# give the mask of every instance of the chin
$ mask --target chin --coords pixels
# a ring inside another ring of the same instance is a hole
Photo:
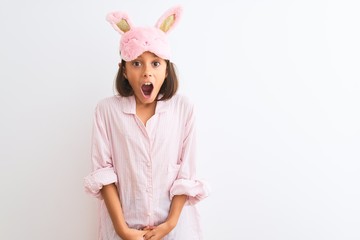
[[[141,97],[137,99],[143,104],[150,104],[154,102],[156,98],[156,95],[154,98],[153,96],[147,97],[141,96]]]

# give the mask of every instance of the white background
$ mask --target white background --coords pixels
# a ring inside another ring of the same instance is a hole
[[[165,10],[180,2],[184,7],[183,19],[169,37],[180,76],[180,92],[187,95],[195,102],[197,109],[199,150],[198,169],[199,177],[207,180],[212,185],[212,196],[199,203],[206,240],[323,240],[339,240],[360,239],[360,123],[360,69],[360,3],[355,0],[326,0],[170,1],[108,0],[48,1],[2,0],[0,4],[0,107],[1,111],[0,138],[0,240],[36,239],[69,240],[95,240],[97,229],[96,200],[83,192],[83,177],[90,172],[90,142],[93,111],[98,100],[113,94],[113,81],[117,70],[119,36],[105,20],[105,15],[112,10],[127,11],[136,25],[153,25]]]

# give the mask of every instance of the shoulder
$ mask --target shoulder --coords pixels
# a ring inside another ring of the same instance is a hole
[[[111,97],[106,97],[99,100],[98,101],[96,104],[96,109],[103,109],[110,105],[112,105],[116,97],[117,96],[109,96]]]
[[[95,107],[95,110],[102,113],[107,112],[115,108],[123,101],[124,101],[124,97],[119,96],[115,95],[116,96],[111,96],[100,99],[97,103]]]
[[[179,117],[180,118],[184,118],[182,117],[188,118],[191,116],[193,116],[195,111],[195,107],[194,103],[190,100],[190,98],[185,95],[180,94],[176,94],[169,100],[170,102],[170,112],[175,115]]]
[[[189,109],[193,109],[194,108],[194,104],[190,99],[188,96],[181,94],[175,94],[171,99],[173,103],[174,107],[181,108]]]

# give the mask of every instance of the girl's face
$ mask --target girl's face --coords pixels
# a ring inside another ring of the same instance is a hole
[[[137,104],[148,104],[153,103],[156,98],[163,83],[167,75],[166,66],[166,61],[163,59],[150,52],[145,52],[133,61],[126,62],[125,66],[124,75],[128,80],[134,92]]]

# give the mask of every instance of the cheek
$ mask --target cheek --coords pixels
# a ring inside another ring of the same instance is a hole
[[[167,73],[166,68],[164,71],[160,72],[158,76],[159,76],[159,80],[162,84],[167,76]]]
[[[158,87],[161,88],[161,87],[165,81],[166,76],[161,76],[161,77],[158,81]]]
[[[140,77],[138,73],[133,71],[130,71],[126,72],[126,74],[128,81],[133,83],[135,84],[138,80]]]
[[[129,77],[128,80],[129,83],[132,88],[132,89],[136,89],[137,83],[137,82],[131,79],[134,79],[130,76],[127,77]]]

